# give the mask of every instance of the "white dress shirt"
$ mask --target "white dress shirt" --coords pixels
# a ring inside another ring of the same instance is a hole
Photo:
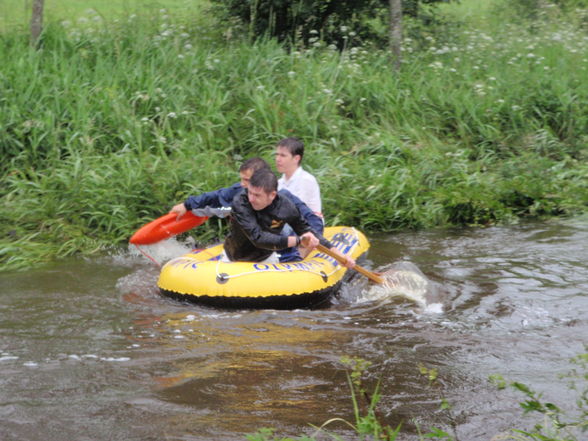
[[[278,190],[286,189],[292,193],[305,203],[313,212],[322,218],[322,210],[320,190],[317,180],[313,175],[307,172],[300,166],[288,180],[284,174],[278,181]]]

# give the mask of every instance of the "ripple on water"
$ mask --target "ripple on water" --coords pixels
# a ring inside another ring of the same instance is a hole
[[[390,256],[413,264],[410,280],[398,278],[395,292],[379,292],[360,275],[344,286],[340,297],[331,308],[313,311],[227,311],[203,308],[162,298],[156,288],[158,268],[140,255],[121,255],[94,261],[58,263],[49,270],[0,277],[3,291],[0,349],[0,434],[1,438],[52,441],[80,438],[80,434],[97,441],[112,439],[137,440],[171,438],[180,440],[243,439],[243,434],[272,424],[280,435],[305,433],[309,423],[319,425],[336,415],[354,421],[343,356],[359,357],[371,362],[366,385],[381,384],[382,412],[390,423],[417,418],[425,429],[437,423],[440,396],[448,398],[461,439],[486,441],[500,431],[520,425],[519,397],[500,395],[486,378],[495,372],[510,380],[523,382],[545,393],[545,398],[557,404],[575,402],[554,382],[569,366],[567,358],[583,348],[588,330],[584,311],[588,310],[587,251],[588,227],[533,226],[402,233],[375,241],[369,252],[375,266],[389,264]],[[436,368],[440,381],[432,387],[418,367]],[[401,439],[418,439],[415,431],[407,428]],[[444,305],[440,315],[426,309],[436,304]]]

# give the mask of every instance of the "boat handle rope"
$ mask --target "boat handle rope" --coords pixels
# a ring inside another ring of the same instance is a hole
[[[327,274],[323,271],[319,271],[307,269],[298,268],[286,269],[275,269],[271,272],[288,272],[299,271],[306,272],[320,276],[322,278],[328,277],[344,268],[340,266]],[[255,274],[259,274],[259,271],[249,271],[231,275],[225,273],[219,272],[219,266],[222,261],[217,261],[216,273],[217,279],[226,280],[243,276]]]
[[[161,268],[161,263],[157,262],[154,258],[144,251],[136,244],[135,245],[135,246],[139,251],[142,254],[154,263],[157,267]]]
[[[337,266],[334,270],[327,274],[323,271],[319,271],[307,269],[298,268],[286,269],[274,269],[275,272],[283,272],[302,271],[317,275],[324,279],[329,277],[333,274],[339,271],[344,268],[341,266]],[[216,267],[216,272],[217,280],[223,280],[225,282],[232,278],[254,274],[258,274],[260,271],[249,271],[237,274],[231,275],[224,273],[219,272],[219,266],[222,262],[218,259]],[[355,233],[356,229],[353,227],[349,228]],[[354,237],[357,237],[356,233]]]

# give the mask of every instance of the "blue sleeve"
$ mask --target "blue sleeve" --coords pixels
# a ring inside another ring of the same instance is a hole
[[[314,213],[305,203],[296,196],[286,189],[283,189],[278,192],[282,194],[291,201],[292,201],[302,216],[307,222],[310,226],[312,230],[322,235],[324,228],[323,222],[321,218]]]
[[[233,199],[243,188],[239,182],[230,187],[204,193],[200,195],[188,197],[184,203],[187,210],[198,209],[208,207],[217,208],[226,207],[230,207]]]

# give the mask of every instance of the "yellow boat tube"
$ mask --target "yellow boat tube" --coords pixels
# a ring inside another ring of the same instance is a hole
[[[163,266],[157,285],[163,294],[178,299],[223,308],[262,308],[285,309],[317,307],[325,303],[340,286],[348,269],[329,256],[314,250],[303,261],[271,264],[248,262],[221,262],[220,257],[224,246],[220,245],[194,251],[171,260]],[[342,253],[356,259],[365,253],[369,247],[369,242],[363,233],[351,227],[338,226],[325,228],[324,236]]]

